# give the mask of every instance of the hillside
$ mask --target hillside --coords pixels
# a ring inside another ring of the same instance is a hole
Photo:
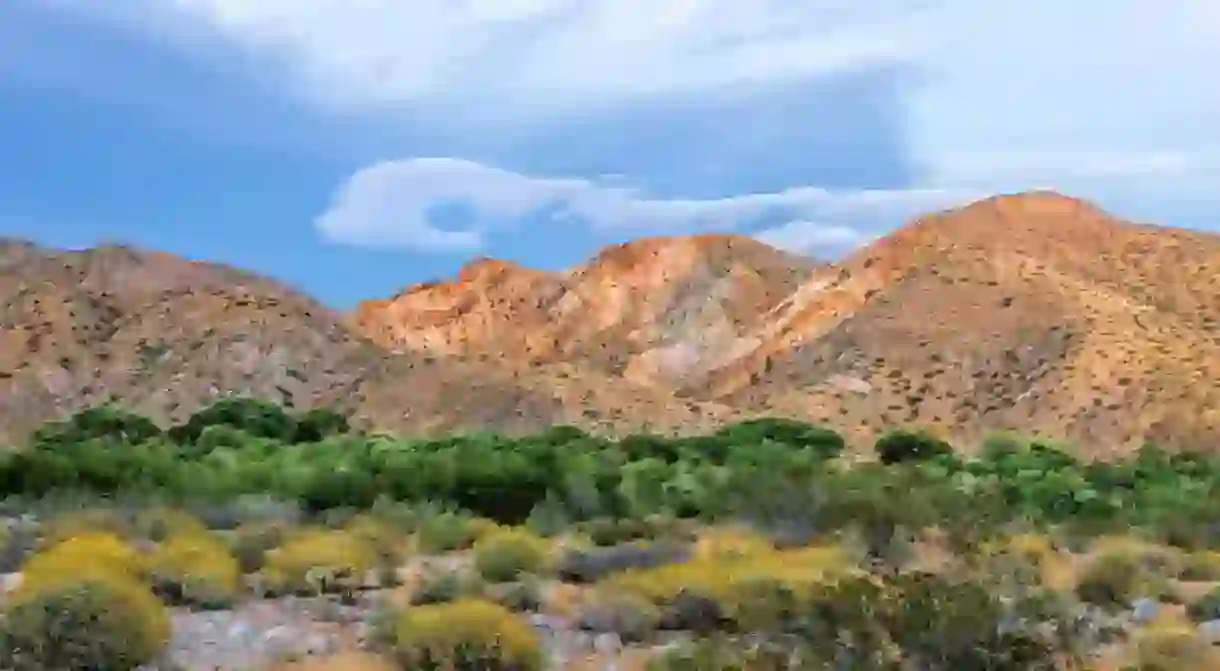
[[[1053,193],[1036,192],[988,199],[954,211],[928,215],[846,259],[834,272],[805,285],[767,318],[767,329],[751,352],[714,372],[693,395],[708,395],[741,408],[824,419],[863,436],[899,423],[943,427],[969,439],[991,429],[1010,428],[1069,438],[1100,454],[1132,449],[1145,440],[1207,447],[1220,443],[1220,264],[1220,237],[1176,229],[1136,225],[1115,219],[1093,205]]]
[[[743,336],[762,327],[762,319],[813,272],[813,263],[738,235],[646,238],[607,248],[586,263],[564,273],[547,273],[496,260],[480,259],[465,266],[452,281],[415,285],[390,299],[361,303],[352,319],[358,329],[384,345],[402,350],[500,359],[530,370],[565,362],[586,370],[617,375],[640,384],[670,386],[719,365]]]
[[[122,247],[66,252],[8,240],[0,246],[0,436],[14,438],[45,419],[110,399],[164,421],[176,420],[222,394],[249,394],[298,406],[337,404],[348,408],[365,428],[414,432],[487,427],[517,432],[563,422],[620,432],[643,429],[695,431],[734,417],[770,414],[825,422],[862,441],[894,426],[926,426],[967,442],[1004,428],[1070,439],[1097,456],[1127,452],[1145,440],[1208,447],[1220,441],[1220,236],[1120,221],[1092,204],[1052,193],[1034,192],[993,198],[920,218],[832,266],[818,265],[740,236],[651,237],[608,248],[566,272],[542,272],[491,258],[472,261],[450,280],[415,285],[388,299],[363,302],[353,314],[339,315],[281,284],[232,268]]]
[[[356,318],[361,328],[395,347],[432,352],[491,355],[538,370],[558,362],[677,392],[704,407],[711,402],[733,414],[778,414],[828,422],[862,440],[895,425],[922,425],[971,441],[996,428],[1035,431],[1079,442],[1095,454],[1126,451],[1146,440],[1205,446],[1220,440],[1220,237],[1177,229],[1137,225],[1114,218],[1090,203],[1043,191],[989,198],[956,210],[924,216],[833,266],[820,267],[744,238],[721,236],[645,239],[607,249],[567,274],[548,274],[486,259],[467,267],[453,282],[417,286],[388,301],[365,303]]]
[[[251,395],[302,408],[323,404],[349,408],[364,427],[400,431],[493,427],[512,431],[534,429],[556,423],[601,419],[582,401],[602,385],[537,376],[521,380],[515,371],[481,363],[411,353],[391,355],[347,328],[341,316],[279,283],[228,267],[185,260],[172,255],[114,246],[78,251],[51,250],[9,239],[0,244],[0,438],[16,440],[42,421],[97,403],[115,402],[164,422],[178,420],[218,397],[229,394]],[[670,395],[619,387],[605,422],[647,423],[659,417],[698,423],[685,403],[667,402]]]

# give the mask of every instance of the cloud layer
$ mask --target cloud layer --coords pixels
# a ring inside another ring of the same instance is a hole
[[[911,141],[916,152],[932,161],[943,155],[1008,151],[1120,154],[1220,149],[1220,88],[1214,87],[1214,63],[1220,62],[1220,4],[1195,0],[1112,3],[1102,13],[1095,5],[1051,0],[987,3],[964,0],[785,1],[679,0],[658,4],[649,0],[501,0],[491,3],[414,0],[410,2],[346,3],[320,0],[156,0],[154,7],[170,6],[205,23],[240,46],[279,57],[317,100],[336,106],[359,107],[481,99],[495,100],[498,113],[566,114],[645,99],[722,92],[750,85],[796,85],[812,77],[878,66],[910,67],[920,78],[908,91]]]
[[[352,175],[317,225],[329,238],[357,244],[456,250],[476,249],[495,228],[556,219],[604,230],[652,232],[738,228],[780,208],[791,216],[765,236],[797,248],[851,237],[844,230],[896,225],[911,214],[967,193],[1052,187],[1097,200],[1121,214],[1172,222],[1184,213],[1220,215],[1220,86],[1215,87],[1215,63],[1220,62],[1220,3],[1197,0],[1096,4],[1043,0],[980,3],[974,0],[754,0],[528,0],[343,3],[326,0],[149,0],[149,25],[195,23],[295,82],[297,90],[325,109],[374,114],[423,109],[449,111],[452,124],[477,116],[507,126],[609,113],[645,103],[767,92],[776,105],[820,77],[890,67],[914,74],[898,104],[910,161],[919,167],[906,192],[828,191],[811,186],[710,200],[663,199],[578,177],[536,177],[456,159],[404,159],[371,166]],[[478,215],[456,231],[437,220],[434,208],[452,202],[466,202]],[[765,124],[743,117],[708,142],[730,138],[739,145],[766,134]]]
[[[323,236],[333,241],[357,245],[431,251],[473,252],[486,244],[488,234],[497,229],[546,225],[586,226],[597,233],[617,235],[670,234],[735,231],[743,233],[771,221],[780,223],[757,234],[762,241],[801,253],[820,255],[840,252],[863,240],[871,230],[890,226],[920,213],[961,203],[981,194],[962,190],[879,190],[833,191],[815,187],[799,187],[776,192],[712,199],[660,199],[626,186],[580,179],[525,175],[464,160],[445,158],[421,158],[384,162],[359,170],[337,191],[328,211],[314,223]],[[468,227],[455,231],[442,220],[441,207],[456,204],[469,208]]]
[[[303,77],[312,95],[330,104],[352,106],[406,103],[484,96],[506,103],[511,98],[529,101],[522,106],[584,108],[660,95],[664,96],[797,79],[908,58],[924,35],[916,26],[924,0],[885,0],[881,13],[844,0],[822,0],[818,2],[705,0],[499,0],[495,2],[453,2],[449,0],[413,0],[409,2],[343,3],[324,0],[167,0],[170,4],[209,23],[241,45],[280,55]]]

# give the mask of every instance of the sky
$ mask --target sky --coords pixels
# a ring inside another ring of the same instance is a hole
[[[0,234],[65,248],[117,242],[234,264],[282,279],[339,308],[452,274],[471,257],[491,256],[549,270],[575,265],[604,245],[649,235],[737,233],[829,261],[920,215],[996,193],[1046,187],[1091,200],[1127,219],[1212,230],[1220,227],[1220,3],[1210,0],[751,0],[121,0],[3,0],[0,17]]]

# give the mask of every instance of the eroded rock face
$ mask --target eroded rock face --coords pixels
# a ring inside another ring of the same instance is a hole
[[[1147,440],[1188,446],[1220,444],[1220,440],[1220,237],[1122,222],[1087,202],[1044,191],[995,197],[921,218],[830,266],[821,266],[738,235],[647,238],[606,248],[585,263],[563,272],[545,272],[491,259],[475,259],[450,280],[414,285],[393,298],[365,302],[351,315],[338,315],[281,283],[228,267],[120,246],[69,252],[0,239],[0,440],[18,440],[39,423],[89,405],[112,401],[162,421],[174,421],[225,394],[253,395],[303,407],[333,403],[350,409],[361,427],[392,431],[442,431],[469,426],[522,432],[556,423],[697,430],[710,422],[763,413],[826,422],[863,440],[897,424],[941,429],[967,441],[1002,427],[1063,437],[1099,455],[1128,450]]]
[[[885,427],[911,424],[943,429],[962,439],[975,439],[990,430],[1004,428],[1047,432],[1105,451],[1125,451],[1147,439],[1184,444],[1214,444],[1220,436],[1220,385],[1198,383],[1220,376],[1220,237],[1129,223],[1114,218],[1091,203],[1048,191],[992,197],[958,209],[925,216],[830,266],[816,266],[745,238],[714,236],[644,239],[608,248],[571,272],[547,274],[485,259],[465,269],[455,281],[414,288],[391,300],[367,303],[359,314],[365,333],[394,332],[388,342],[405,349],[495,357],[517,362],[522,370],[561,362],[704,403],[715,402],[737,414],[777,414],[828,422],[866,439]]]
[[[1176,444],[1213,445],[1220,436],[1220,385],[1185,382],[1216,379],[1220,368],[1220,237],[1176,229],[1141,226],[1117,220],[1090,203],[1046,191],[989,198],[959,209],[924,217],[850,256],[825,276],[805,285],[769,317],[757,347],[713,373],[706,386],[731,405],[815,417],[873,431],[898,424],[948,427],[970,440],[990,429],[1009,428],[1065,437],[1102,454],[1132,449],[1148,439]],[[844,391],[839,375],[860,379],[871,392]]]
[[[385,346],[448,355],[506,357],[527,366],[571,360],[645,384],[676,382],[710,368],[735,347],[738,338],[750,331],[814,269],[809,261],[775,250],[749,238],[732,236],[694,236],[644,239],[607,248],[585,264],[564,273],[545,273],[502,261],[480,259],[464,267],[452,281],[414,285],[392,299],[361,303],[352,319],[359,329]]]
[[[0,244],[0,440],[19,441],[40,423],[92,405],[114,402],[163,422],[180,421],[199,408],[229,394],[256,396],[302,409],[322,404],[350,409],[364,425],[397,430],[475,426],[543,427],[556,421],[559,405],[550,391],[525,389],[509,372],[468,362],[437,361],[413,353],[391,356],[346,326],[343,317],[287,286],[236,269],[128,247],[104,247],[80,251],[53,250],[20,242]],[[502,399],[516,400],[511,413],[487,414]]]

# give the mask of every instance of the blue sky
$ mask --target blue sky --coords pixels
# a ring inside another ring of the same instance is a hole
[[[487,3],[420,0],[364,4],[306,0],[133,0],[100,4],[73,0],[5,0],[0,12],[0,232],[62,247],[121,241],[246,267],[289,281],[336,307],[391,293],[405,284],[448,275],[476,254],[508,258],[536,267],[561,268],[581,261],[602,245],[643,235],[706,232],[742,232],[797,251],[832,258],[922,213],[995,192],[1048,186],[1093,199],[1121,216],[1209,229],[1220,220],[1220,92],[1213,84],[1220,55],[1220,3],[1174,0],[1111,4],[1104,15],[1054,0],[876,0],[867,4],[842,0],[672,0],[499,0]]]

